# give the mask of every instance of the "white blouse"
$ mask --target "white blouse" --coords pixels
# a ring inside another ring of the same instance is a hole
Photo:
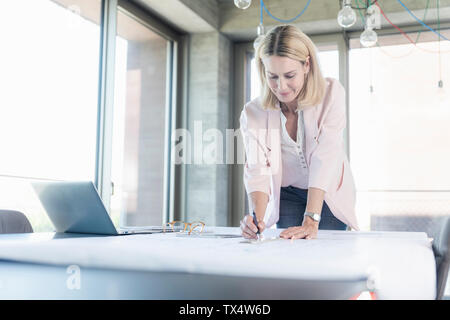
[[[305,137],[304,127],[303,110],[297,110],[298,115],[297,132],[296,142],[290,137],[287,131],[286,126],[287,119],[281,110],[280,112],[281,116],[282,137],[281,138],[281,152],[283,172],[281,187],[293,186],[302,189],[308,189],[308,181],[309,169],[306,162],[305,153],[305,145],[304,141]],[[290,168],[289,170],[285,170],[285,168]]]

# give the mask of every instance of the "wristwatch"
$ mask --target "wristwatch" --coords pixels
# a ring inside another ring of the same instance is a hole
[[[305,211],[304,216],[304,217],[308,216],[312,218],[314,221],[319,222],[320,222],[321,216],[320,218],[320,214],[309,212]]]

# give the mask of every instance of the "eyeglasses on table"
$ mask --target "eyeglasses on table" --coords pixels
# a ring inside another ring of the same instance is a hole
[[[166,223],[163,227],[163,232],[169,231],[176,232],[187,232],[188,235],[194,234],[198,234],[202,233],[205,226],[205,223],[200,221],[195,221],[190,223],[182,221],[177,220],[170,222]]]

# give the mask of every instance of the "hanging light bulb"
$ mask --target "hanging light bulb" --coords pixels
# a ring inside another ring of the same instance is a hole
[[[347,28],[352,26],[356,23],[356,19],[357,20],[355,11],[351,8],[351,0],[343,0],[343,8],[339,11],[337,19],[338,23],[341,27]]]
[[[373,29],[372,18],[373,20],[373,15],[372,13],[368,13],[367,12],[365,22],[366,20],[365,28],[364,32],[361,34],[360,39],[360,43],[365,47],[370,47],[374,46],[377,42],[378,38],[376,33]]]
[[[234,0],[234,3],[236,7],[244,10],[248,8],[251,4],[251,0]]]
[[[255,51],[256,51],[259,46],[264,39],[265,35],[264,27],[262,23],[260,23],[257,29],[257,37],[254,42],[253,44]]]
[[[360,39],[360,43],[365,47],[370,47],[374,46],[377,42],[377,35],[375,31],[374,31],[370,28],[366,28],[364,32],[361,34]]]

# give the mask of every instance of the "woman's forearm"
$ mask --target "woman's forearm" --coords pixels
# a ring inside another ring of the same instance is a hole
[[[264,192],[259,191],[255,191],[255,192],[250,193],[251,199],[256,216],[258,220],[262,220],[264,217],[267,205],[269,200],[269,196]],[[250,214],[252,214],[251,211]]]
[[[306,211],[314,213],[321,214],[324,199],[325,191],[321,189],[311,187],[311,188],[308,189],[308,197],[307,202]]]

